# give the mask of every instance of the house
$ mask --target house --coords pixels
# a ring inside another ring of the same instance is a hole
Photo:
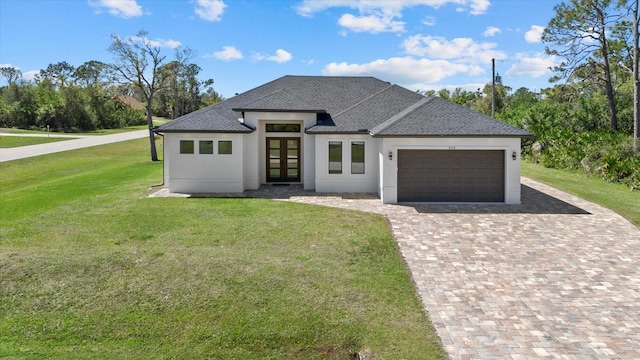
[[[114,97],[113,96],[113,100],[118,101],[129,106],[135,110],[139,110],[146,111],[146,106],[135,98],[131,96],[127,95],[118,95]]]
[[[520,204],[520,141],[532,134],[438,97],[426,97],[402,87],[371,77],[284,76],[219,103],[178,118],[159,127],[156,132],[164,136],[164,185],[173,193],[197,193],[240,192],[258,188],[263,184],[302,184],[304,188],[318,192],[352,192],[377,193],[384,203],[413,202],[492,202],[512,204]]]

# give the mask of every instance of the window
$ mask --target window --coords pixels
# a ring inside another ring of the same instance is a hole
[[[342,141],[329,141],[329,174],[342,174]]]
[[[206,140],[203,140],[199,141],[199,154],[213,154],[213,141]]]
[[[300,124],[266,124],[265,128],[266,132],[300,132]]]
[[[232,154],[232,141],[218,141],[218,154]]]
[[[364,174],[365,164],[365,145],[364,141],[356,141],[351,143],[351,174]]]
[[[192,140],[180,140],[180,154],[194,154],[194,141]]]

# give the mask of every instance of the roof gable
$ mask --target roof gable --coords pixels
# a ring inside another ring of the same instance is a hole
[[[425,97],[421,95],[396,85],[389,85],[380,91],[371,95],[350,107],[338,113],[330,114],[333,121],[332,126],[321,125],[312,127],[307,131],[310,133],[331,133],[368,132],[391,117],[397,114],[421,99]]]
[[[438,97],[428,97],[418,102],[372,130],[372,135],[377,136],[464,136],[517,137],[531,137],[530,133],[502,122],[463,106]]]
[[[303,99],[284,89],[278,89],[278,90],[263,97],[233,109],[235,111],[253,111],[276,112],[325,112],[325,110],[319,108],[315,105],[312,105]]]
[[[387,82],[371,77],[336,77],[314,76],[292,76],[288,75],[272,81],[208,107],[185,115],[163,125],[158,128],[158,132],[249,132],[254,131],[238,121],[241,114],[237,111],[265,111],[270,110],[285,111],[337,113],[352,106],[367,97],[389,86]],[[297,98],[302,104],[294,104]]]

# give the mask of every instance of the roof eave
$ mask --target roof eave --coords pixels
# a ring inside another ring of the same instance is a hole
[[[355,134],[362,135],[372,135],[368,130],[364,131],[352,130],[354,131],[320,131],[322,130],[317,131],[313,131],[310,129],[306,129],[305,133],[313,135],[341,135],[339,134],[351,135]]]
[[[232,108],[233,111],[242,112],[271,112],[294,113],[326,113],[326,110],[322,109],[315,109],[317,110],[311,109],[300,110],[290,109],[266,109],[246,108]]]
[[[168,130],[160,129],[155,129],[154,132],[157,133],[251,133],[255,131],[255,129],[248,128],[245,130],[204,130],[200,129],[196,130],[178,129],[166,129]]]
[[[445,137],[468,138],[535,138],[536,136],[532,134],[526,135],[499,134],[424,134],[420,135],[412,134],[372,134],[372,137],[377,138],[389,137],[396,138],[441,138]]]

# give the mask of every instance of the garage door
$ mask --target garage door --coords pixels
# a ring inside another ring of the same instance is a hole
[[[504,202],[504,150],[398,150],[398,201],[405,202]]]

